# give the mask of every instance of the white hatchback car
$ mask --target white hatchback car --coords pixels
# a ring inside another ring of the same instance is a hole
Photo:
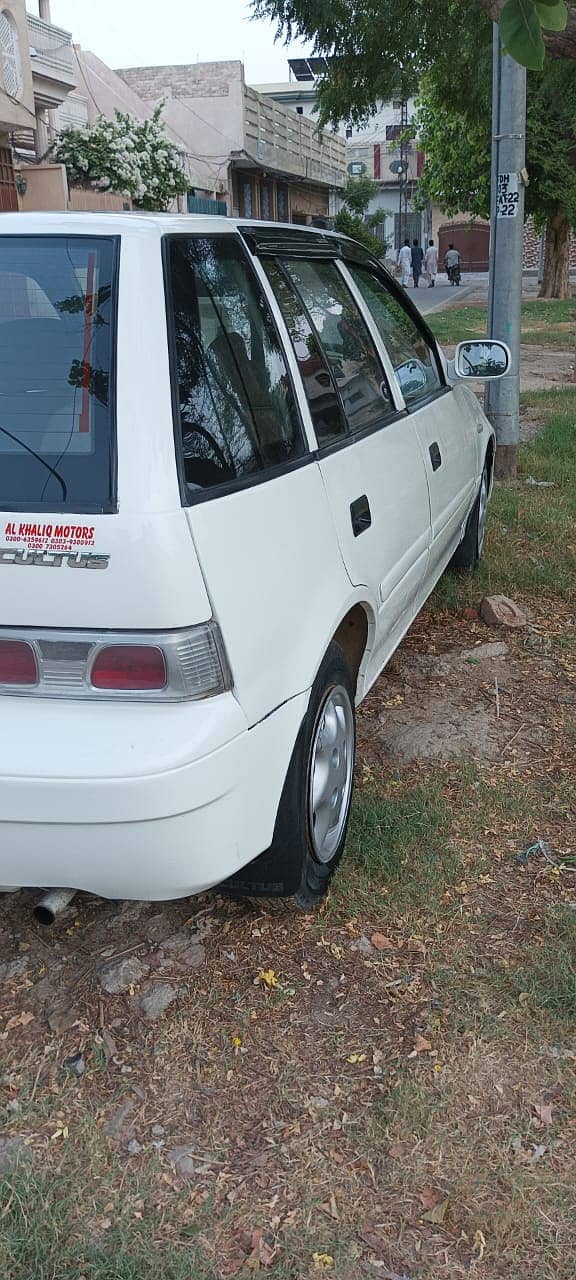
[[[462,343],[451,371],[423,319],[381,265],[356,243],[330,233],[213,217],[3,214],[0,227],[0,880],[4,886],[69,886],[116,898],[160,899],[188,895],[225,880],[231,892],[285,893],[310,906],[323,895],[344,849],[353,782],[356,710],[449,562],[473,568],[481,552],[494,458],[494,434],[474,394],[457,379],[506,373],[510,354],[500,343]]]

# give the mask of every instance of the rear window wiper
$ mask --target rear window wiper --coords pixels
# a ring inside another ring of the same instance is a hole
[[[45,468],[51,473],[61,486],[62,490],[62,498],[66,502],[68,492],[66,483],[61,475],[38,453],[14,434],[4,427],[0,425],[0,432],[12,440],[34,458]]]

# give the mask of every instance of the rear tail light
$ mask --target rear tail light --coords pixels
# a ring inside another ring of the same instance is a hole
[[[36,686],[38,678],[38,673],[34,649],[27,641],[8,639],[0,639],[0,684],[11,686]]]
[[[17,633],[13,630],[0,632],[0,693],[33,694],[52,697],[106,699],[131,699],[147,701],[174,702],[206,698],[224,692],[232,687],[231,673],[219,627],[213,620],[187,630],[152,634],[41,631]]]
[[[100,650],[92,666],[91,675],[91,685],[97,689],[118,690],[161,690],[165,687],[167,678],[166,666],[162,650],[156,647],[141,645],[110,645]]]

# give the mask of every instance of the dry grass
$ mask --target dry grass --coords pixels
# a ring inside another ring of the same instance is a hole
[[[555,490],[507,490],[497,500],[485,574],[495,587],[523,572],[521,597],[532,609],[537,649],[511,638],[512,715],[539,728],[495,759],[405,763],[382,754],[376,730],[395,673],[379,682],[362,712],[358,796],[346,859],[329,900],[316,916],[297,915],[287,903],[233,903],[216,895],[163,907],[104,904],[83,897],[49,935],[32,923],[24,894],[5,904],[0,959],[21,958],[23,971],[2,986],[2,1093],[7,1133],[27,1140],[18,1169],[5,1175],[0,1202],[0,1274],[3,1280],[215,1280],[261,1273],[277,1280],[406,1276],[411,1280],[525,1280],[573,1280],[576,1243],[574,1178],[576,1149],[576,893],[574,816],[574,598],[568,580],[571,477],[567,451],[549,450],[544,438],[523,466],[555,469]],[[179,1001],[153,1026],[139,1018],[133,995],[102,997],[94,976],[102,951],[136,948],[154,964],[158,938],[183,928],[203,933],[207,961],[189,975],[157,970],[179,986]],[[439,593],[404,644],[405,652],[437,654],[490,637],[470,611],[480,592],[473,579],[460,578]],[[558,582],[523,570],[530,533],[537,563],[553,535]],[[121,1138],[106,1137],[103,1126],[125,1099],[134,1104]],[[559,866],[517,856],[539,837],[554,848]],[[45,1011],[55,995],[72,1023],[51,1031]],[[78,1080],[64,1069],[65,1058],[82,1048],[87,1072]],[[190,1148],[184,1177],[168,1153],[183,1144]],[[504,509],[516,511],[513,538],[503,544]],[[559,440],[558,403],[543,402],[543,412],[554,412],[550,439]],[[463,705],[471,695],[465,672],[460,676]],[[257,975],[272,970],[271,986]],[[10,1023],[24,1011],[34,1019]],[[127,1153],[131,1135],[141,1148]]]

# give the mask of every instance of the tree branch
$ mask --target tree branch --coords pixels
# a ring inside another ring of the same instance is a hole
[[[542,32],[544,41],[547,51],[552,58],[561,59],[576,59],[576,6],[568,0],[568,19],[566,29],[560,32]],[[498,21],[506,0],[478,0],[480,7],[492,21]]]

